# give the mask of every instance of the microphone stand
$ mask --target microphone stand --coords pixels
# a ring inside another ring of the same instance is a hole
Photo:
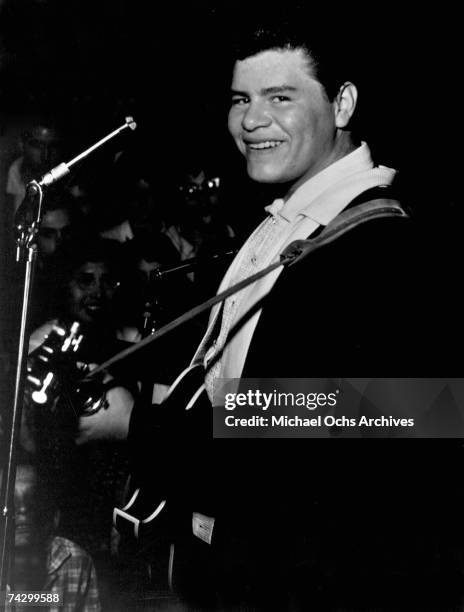
[[[8,435],[8,453],[7,462],[4,472],[0,499],[1,503],[0,556],[0,593],[5,592],[7,586],[14,553],[14,488],[16,472],[17,456],[16,451],[20,433],[27,356],[26,341],[27,322],[30,303],[32,281],[37,257],[37,247],[36,240],[42,218],[43,189],[57,181],[70,172],[71,167],[127,128],[135,131],[136,125],[132,117],[126,117],[125,124],[113,131],[67,163],[62,163],[48,172],[38,181],[33,180],[26,186],[26,195],[15,216],[16,244],[16,262],[26,261],[22,302],[20,329],[14,391],[13,407]]]
[[[166,275],[179,272],[187,273],[197,267],[203,267],[211,265],[211,264],[231,257],[237,254],[238,250],[234,249],[226,252],[217,253],[207,257],[196,257],[190,258],[172,266],[162,267],[156,269],[151,272],[151,280],[155,281],[163,279]]]

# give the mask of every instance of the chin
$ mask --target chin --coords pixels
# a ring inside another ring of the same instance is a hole
[[[291,179],[282,170],[275,168],[257,165],[249,163],[247,166],[247,172],[250,178],[255,181],[259,183],[268,184],[277,184],[288,183]]]
[[[270,183],[268,184],[279,182],[278,177],[275,172],[270,172],[264,169],[251,167],[249,166],[247,170],[249,177],[253,180],[260,183]]]

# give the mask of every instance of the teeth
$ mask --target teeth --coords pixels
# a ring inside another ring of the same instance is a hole
[[[254,149],[259,149],[257,150],[265,149],[274,148],[280,145],[282,141],[273,141],[267,140],[269,141],[265,141],[258,143],[249,143],[249,148]]]

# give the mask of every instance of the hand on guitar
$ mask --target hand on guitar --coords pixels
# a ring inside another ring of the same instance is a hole
[[[124,505],[115,509],[114,520],[117,529],[138,539],[142,546],[157,545],[160,541],[173,538],[175,534],[192,534],[192,512],[206,512],[205,491],[212,489],[208,477],[208,464],[212,425],[211,405],[204,390],[204,370],[201,365],[186,369],[172,385],[167,396],[161,405],[146,406],[138,405],[134,412],[129,440],[132,451],[133,474]]]

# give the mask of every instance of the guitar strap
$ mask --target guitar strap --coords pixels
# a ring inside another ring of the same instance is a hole
[[[316,235],[304,240],[296,240],[286,247],[281,255],[284,265],[294,265],[309,254],[319,248],[334,241],[347,232],[364,223],[374,219],[398,217],[397,218],[409,219],[409,215],[401,206],[398,200],[383,198],[377,198],[346,209],[336,217]],[[290,261],[285,261],[287,257]]]
[[[316,235],[305,240],[296,240],[286,247],[280,256],[280,260],[270,265],[259,272],[243,280],[188,311],[161,328],[156,332],[122,351],[100,365],[89,373],[85,378],[88,379],[105,370],[160,338],[186,322],[254,282],[281,266],[293,266],[314,251],[336,240],[344,234],[361,225],[372,220],[386,218],[396,218],[409,219],[409,215],[401,206],[398,200],[386,198],[376,198],[347,208],[335,218]]]

